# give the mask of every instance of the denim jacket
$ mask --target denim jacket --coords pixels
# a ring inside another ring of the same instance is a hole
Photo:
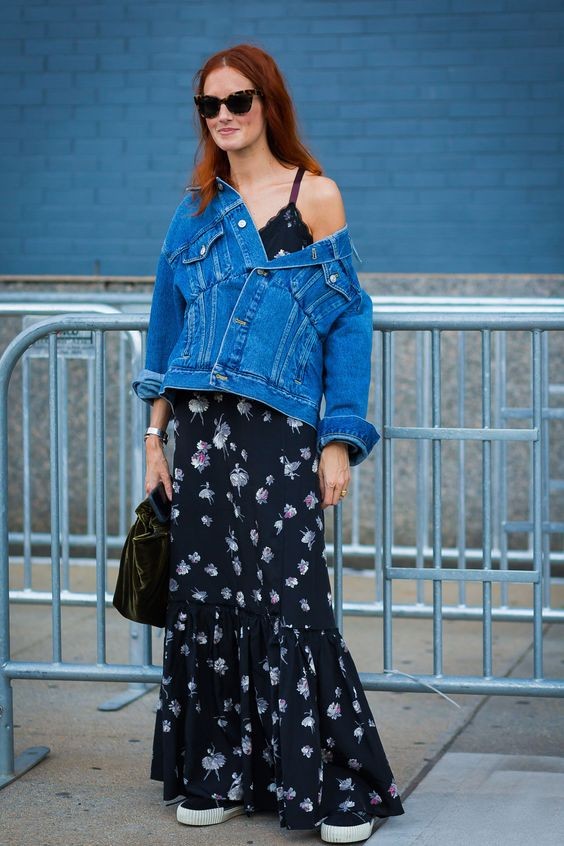
[[[372,333],[372,300],[360,285],[351,260],[352,248],[347,226],[301,250],[268,260],[261,237],[240,194],[218,177],[218,193],[202,214],[195,216],[196,204],[188,195],[177,207],[164,241],[158,265],[150,315],[145,366],[132,385],[138,397],[149,402],[162,395],[174,406],[174,389],[227,391],[261,401],[316,428],[318,453],[330,441],[348,442],[351,466],[365,459],[379,439],[377,430],[366,418],[370,380]],[[319,416],[324,397],[324,416]]]

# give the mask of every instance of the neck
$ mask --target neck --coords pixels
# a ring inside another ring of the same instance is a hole
[[[271,184],[282,171],[287,170],[273,155],[265,142],[264,147],[231,152],[228,153],[231,181],[238,192],[242,194],[251,193],[262,186]]]

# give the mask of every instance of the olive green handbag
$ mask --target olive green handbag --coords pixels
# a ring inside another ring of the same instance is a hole
[[[159,522],[148,500],[144,499],[135,510],[137,517],[128,534],[121,554],[119,570],[113,600],[114,607],[125,617],[133,621],[164,628],[168,593],[169,545],[169,522],[163,523]]]

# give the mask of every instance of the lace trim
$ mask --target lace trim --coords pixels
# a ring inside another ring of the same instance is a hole
[[[294,202],[289,202],[265,223],[265,225],[258,230],[259,234],[263,232],[270,226],[286,213],[289,211],[293,211],[297,224],[302,226],[303,228],[313,240],[313,236],[309,227],[303,219],[300,211]]]

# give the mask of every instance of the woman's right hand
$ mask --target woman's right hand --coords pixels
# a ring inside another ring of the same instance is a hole
[[[157,486],[161,480],[163,483],[169,500],[172,500],[173,493],[169,466],[163,448],[162,443],[158,437],[154,436],[146,439],[146,463],[145,492],[147,494]]]

